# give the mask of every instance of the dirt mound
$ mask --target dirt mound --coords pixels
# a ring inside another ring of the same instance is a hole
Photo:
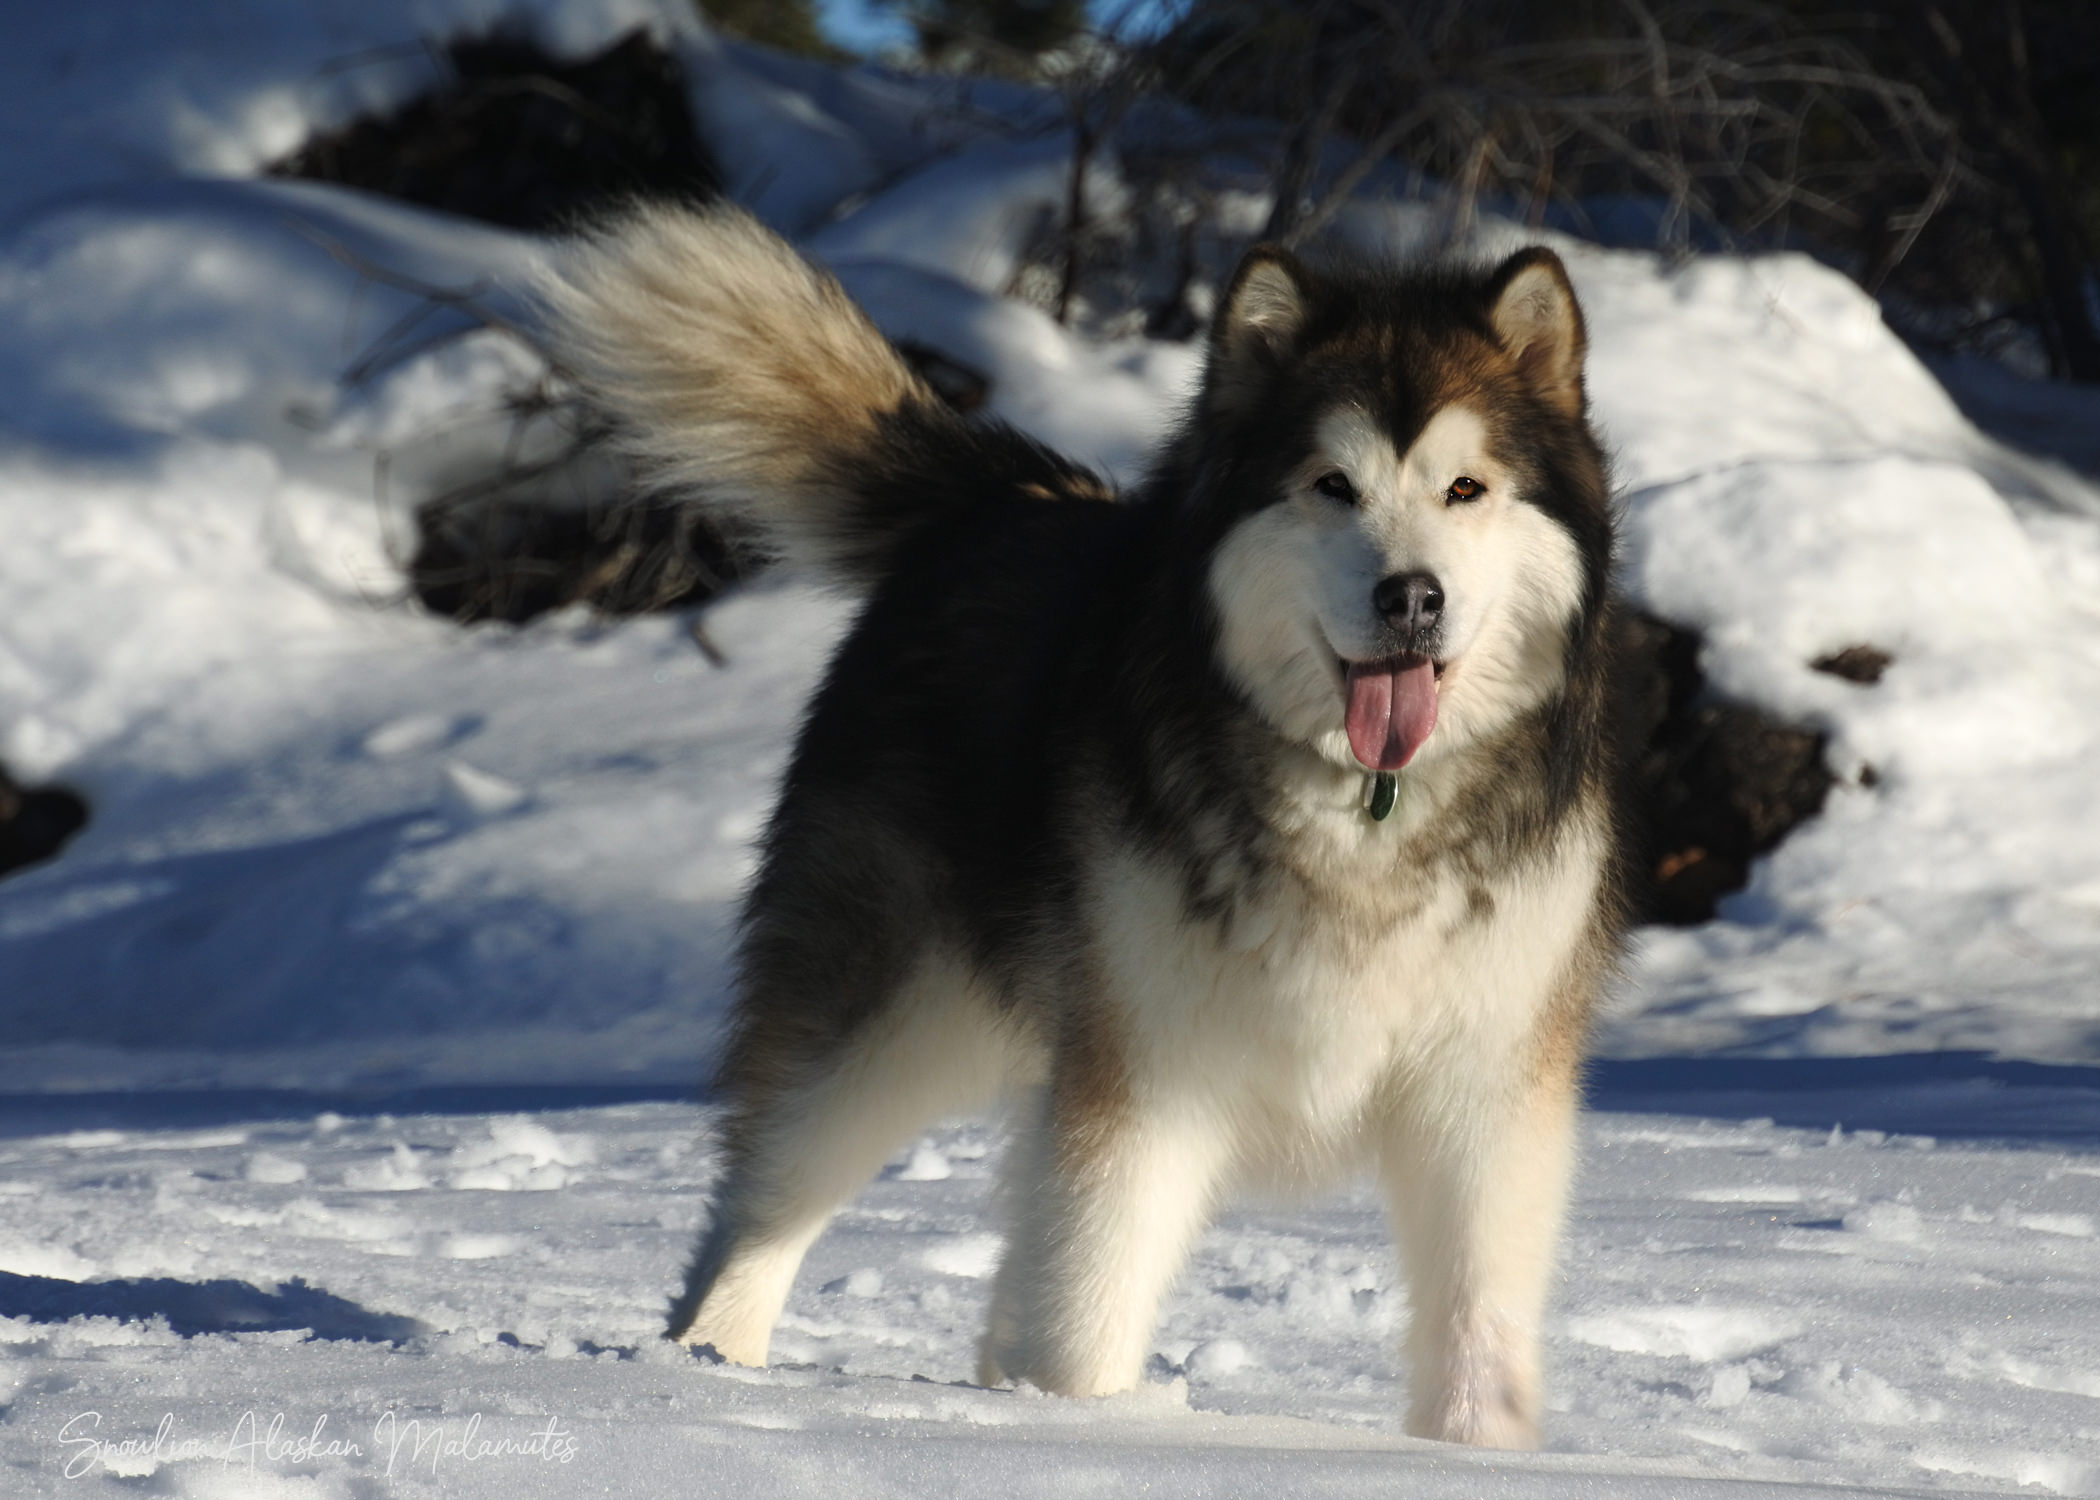
[[[534,231],[559,228],[630,196],[708,198],[719,194],[720,174],[694,127],[678,62],[639,29],[599,53],[575,62],[558,61],[527,40],[499,35],[453,40],[441,50],[448,82],[389,114],[367,117],[315,137],[267,169],[271,175],[353,186],[466,217]]]

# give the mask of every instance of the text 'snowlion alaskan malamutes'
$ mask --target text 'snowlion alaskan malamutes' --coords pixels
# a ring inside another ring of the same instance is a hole
[[[831,277],[738,211],[654,209],[585,237],[546,291],[563,351],[652,479],[690,494],[783,560],[868,594],[803,725],[741,925],[740,994],[716,1085],[726,1110],[724,1165],[670,1334],[758,1365],[799,1263],[835,1209],[927,1122],[1015,1091],[1005,1247],[978,1372],[1079,1396],[1119,1391],[1139,1379],[1159,1301],[1212,1212],[1233,1185],[1299,1186],[1365,1165],[1384,1183],[1411,1288],[1412,1432],[1471,1444],[1532,1445],[1539,1415],[1538,1331],[1570,1178],[1578,1068],[1589,1018],[1624,925],[1610,675],[1612,526],[1603,461],[1585,417],[1583,320],[1559,259],[1531,248],[1490,269],[1310,268],[1279,249],[1251,251],[1219,301],[1201,393],[1136,493],[1120,499],[1096,476],[1007,427],[954,414],[914,375]]]

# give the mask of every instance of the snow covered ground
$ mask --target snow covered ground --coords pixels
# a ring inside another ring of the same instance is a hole
[[[986,1229],[994,1133],[975,1123],[933,1132],[862,1196],[812,1252],[764,1372],[697,1363],[655,1337],[708,1169],[694,1106],[640,1103],[525,1115],[322,1116],[153,1130],[79,1129],[0,1147],[1,1255],[0,1377],[13,1387],[0,1449],[39,1493],[67,1492],[66,1465],[107,1484],[150,1472],[175,1495],[704,1493],[710,1495],[1012,1493],[1564,1495],[1728,1496],[1763,1489],[1965,1490],[2031,1485],[2076,1495],[2100,1485],[2100,1161],[2084,1156],[1944,1144],[1927,1137],[1617,1114],[1590,1117],[1585,1184],[1567,1248],[1567,1288],[1552,1339],[1551,1454],[1476,1455],[1396,1436],[1396,1333],[1406,1314],[1370,1195],[1232,1212],[1204,1239],[1162,1318],[1150,1382],[1129,1396],[1082,1403],[966,1386],[998,1242]],[[451,1451],[477,1442],[524,1444],[537,1432],[556,1453]],[[297,1452],[320,1432],[361,1452]],[[275,1459],[262,1442],[282,1415]]]
[[[0,21],[0,765],[85,791],[95,820],[59,861],[0,881],[0,1455],[12,1491],[370,1499],[393,1494],[1089,1492],[1727,1495],[1765,1486],[2100,1493],[2100,532],[2100,488],[1979,434],[1848,282],[1798,257],[1686,262],[1564,245],[1592,324],[1592,392],[1627,494],[1626,586],[1645,607],[1704,632],[1717,687],[1830,734],[1833,797],[1703,929],[1644,932],[1608,1029],[1552,1350],[1549,1454],[1463,1454],[1397,1436],[1400,1297],[1376,1211],[1361,1193],[1234,1211],[1204,1242],[1159,1329],[1153,1382],[1105,1404],[963,1388],[995,1242],[985,1202],[997,1128],[945,1126],[900,1159],[814,1251],[765,1374],[696,1364],[654,1340],[709,1170],[700,1077],[723,1000],[723,936],[794,717],[846,607],[774,579],[706,611],[713,665],[677,618],[462,629],[410,606],[403,574],[418,489],[490,457],[505,435],[495,404],[538,369],[515,342],[481,331],[347,385],[342,374],[416,299],[360,278],[358,261],[484,297],[502,312],[547,245],[346,192],[251,176],[310,129],[407,96],[433,76],[420,40],[519,16],[573,52],[646,22],[675,42],[732,183],[835,267],[883,325],[988,373],[998,413],[1127,479],[1195,374],[1190,347],[1148,340],[1088,344],[1001,292],[1064,175],[1054,109],[1007,90],[973,100],[722,47],[671,0],[107,0]],[[1419,205],[1363,202],[1340,216],[1338,237],[1391,254],[1432,242],[1440,218]],[[1988,405],[2041,431],[2100,430],[2100,402],[1991,381]],[[1859,643],[1895,657],[1873,687],[1811,671],[1812,658]]]

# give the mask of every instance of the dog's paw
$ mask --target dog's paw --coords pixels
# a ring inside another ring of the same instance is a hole
[[[1506,1399],[1467,1399],[1467,1393],[1451,1392],[1426,1407],[1419,1405],[1411,1412],[1406,1428],[1411,1436],[1492,1449],[1535,1450],[1539,1445],[1540,1434],[1536,1415],[1520,1410]]]
[[[980,1348],[976,1372],[975,1382],[979,1387],[991,1388],[1005,1383],[1007,1377],[1000,1361],[987,1340]]]

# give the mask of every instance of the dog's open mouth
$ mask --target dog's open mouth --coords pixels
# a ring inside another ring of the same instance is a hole
[[[1346,732],[1354,756],[1365,768],[1376,771],[1396,771],[1407,764],[1435,727],[1438,705],[1438,683],[1445,665],[1422,656],[1403,656],[1364,662],[1342,661]]]

